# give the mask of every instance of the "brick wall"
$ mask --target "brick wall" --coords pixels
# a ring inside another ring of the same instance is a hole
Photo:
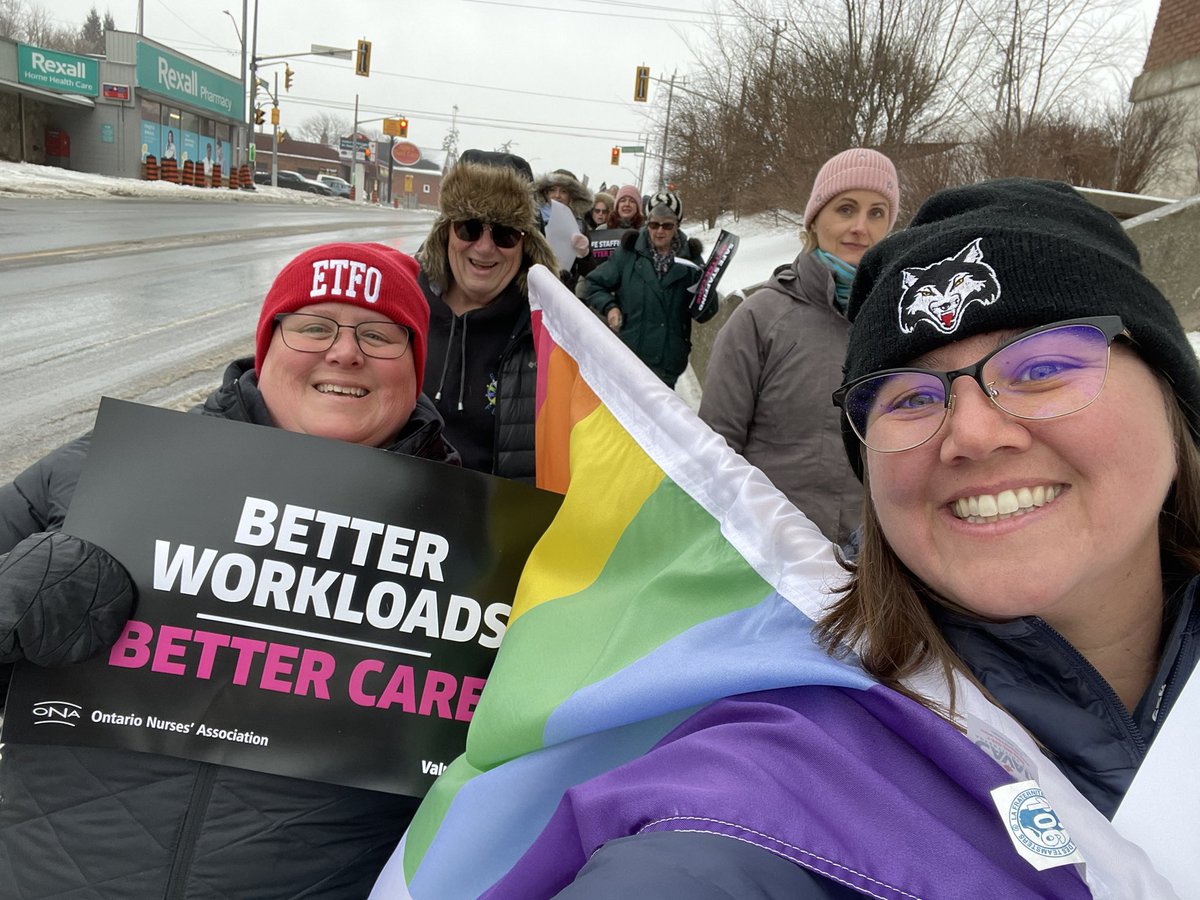
[[[1200,56],[1200,0],[1161,0],[1144,67],[1144,71],[1162,68],[1193,57]]]

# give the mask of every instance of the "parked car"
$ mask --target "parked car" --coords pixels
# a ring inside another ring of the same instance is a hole
[[[347,181],[338,176],[330,174],[319,174],[316,179],[329,188],[333,195],[337,197],[349,198],[350,194],[351,186]]]
[[[313,179],[309,179],[295,171],[279,169],[277,173],[277,185],[282,188],[288,188],[325,196],[333,196],[333,192],[324,184]],[[256,172],[254,176],[254,182],[258,184],[271,185],[271,172]]]

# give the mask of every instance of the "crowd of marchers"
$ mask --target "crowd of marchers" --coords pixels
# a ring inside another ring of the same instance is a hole
[[[848,580],[816,632],[833,654],[855,645],[869,675],[919,704],[928,702],[904,680],[918,672],[969,679],[1033,735],[1072,786],[1111,818],[1200,654],[1200,615],[1193,601],[1200,569],[1200,368],[1171,306],[1141,272],[1137,251],[1115,221],[1063,184],[1016,179],[952,189],[927,198],[910,224],[895,233],[901,188],[893,162],[873,149],[851,148],[825,161],[810,188],[797,253],[740,302],[716,335],[698,416],[779,489],[839,549]],[[377,243],[338,243],[310,247],[282,268],[264,297],[250,357],[234,360],[197,414],[364,445],[510,479],[534,483],[537,368],[527,275],[545,265],[664,383],[673,387],[690,359],[692,330],[716,316],[720,294],[694,304],[705,249],[685,232],[685,195],[612,185],[594,192],[564,168],[538,176],[516,155],[468,150],[445,176],[436,221],[414,256]],[[366,897],[417,808],[418,799],[154,754],[81,746],[8,744],[0,761],[0,879],[5,897]],[[92,438],[83,434],[0,488],[0,675],[16,662],[67,667],[103,653],[118,638],[137,601],[130,575],[102,546],[61,532]],[[777,847],[854,826],[836,814],[795,822],[782,809],[778,834],[745,840],[696,829],[633,831],[603,845],[568,886],[547,886],[543,895],[585,900],[620,896],[828,898],[866,895],[870,872],[851,880]],[[746,709],[746,718],[699,725],[741,735],[750,747],[774,724],[784,745],[791,728],[838,712],[820,690],[796,687],[784,713]],[[679,791],[704,792],[708,770],[738,764],[690,738],[691,754],[674,770]],[[794,778],[827,780],[828,771],[795,747]],[[706,814],[720,820],[722,799],[712,792]],[[995,896],[1019,896],[998,873]]]

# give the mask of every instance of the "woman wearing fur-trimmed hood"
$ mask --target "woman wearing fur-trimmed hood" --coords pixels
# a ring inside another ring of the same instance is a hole
[[[460,162],[444,177],[440,198],[441,212],[417,256],[421,266],[420,283],[430,305],[431,319],[425,370],[425,390],[445,419],[447,439],[458,449],[467,468],[532,482],[534,474],[534,422],[536,371],[526,280],[530,266],[540,264],[556,272],[555,256],[539,230],[533,187],[511,164]]]

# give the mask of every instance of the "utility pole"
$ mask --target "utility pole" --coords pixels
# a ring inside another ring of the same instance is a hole
[[[248,0],[242,0],[241,48],[241,74],[243,82],[243,89],[249,97],[248,64],[247,30],[248,26]],[[242,146],[242,142],[238,142],[235,164],[240,165],[245,161],[248,148]],[[253,114],[253,99],[251,96],[247,110],[247,124]]]
[[[660,167],[658,180],[659,182],[658,188],[661,190],[665,184],[665,178],[664,174],[669,134],[669,128],[674,89],[677,71],[676,69],[672,75],[669,83],[667,108],[664,123],[664,132],[662,146],[662,151],[660,155]]]
[[[254,10],[253,33],[249,65],[250,83],[250,101],[247,111],[247,162],[253,162],[257,152],[251,149],[254,144],[254,114],[258,89],[257,62],[258,1],[255,0]],[[253,170],[250,176],[253,177]]]
[[[359,167],[358,133],[359,111],[359,94],[355,93],[354,120],[352,135],[352,184],[360,192],[365,193],[365,167],[361,171]]]
[[[277,175],[278,177],[278,137],[279,133],[278,120],[278,72],[274,72],[274,79],[273,114],[272,158],[271,177],[271,187],[278,187]]]

